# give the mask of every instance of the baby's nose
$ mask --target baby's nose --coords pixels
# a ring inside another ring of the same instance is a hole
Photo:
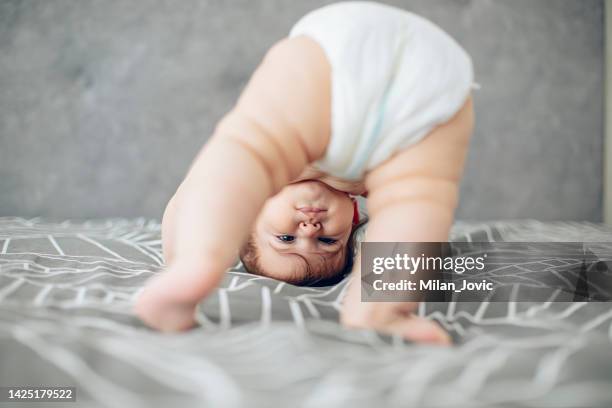
[[[300,222],[300,229],[305,235],[309,237],[314,235],[321,228],[321,224],[318,222]]]

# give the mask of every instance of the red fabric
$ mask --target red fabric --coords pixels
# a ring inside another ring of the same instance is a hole
[[[354,198],[352,199],[353,203],[354,210],[353,219],[353,224],[358,224],[360,220],[357,201]]]

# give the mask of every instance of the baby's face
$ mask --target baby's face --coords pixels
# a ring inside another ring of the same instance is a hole
[[[343,267],[346,254],[346,246],[352,229],[353,205],[349,196],[345,193],[331,188],[324,183],[312,180],[307,180],[288,185],[275,196],[267,200],[256,222],[253,239],[259,256],[258,264],[264,275],[293,283],[321,280],[328,278]]]

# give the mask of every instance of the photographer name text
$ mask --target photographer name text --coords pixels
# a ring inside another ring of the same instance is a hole
[[[419,280],[417,286],[417,282],[408,280],[403,280],[396,282],[386,282],[382,280],[375,280],[372,285],[374,290],[381,291],[452,291],[456,292],[469,291],[492,291],[494,288],[494,284],[485,280],[478,282],[474,282],[463,279],[458,282],[446,282],[433,279],[431,280]]]

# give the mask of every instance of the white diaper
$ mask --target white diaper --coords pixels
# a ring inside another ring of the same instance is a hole
[[[307,14],[291,29],[290,36],[306,35],[315,40],[323,49],[332,67],[332,129],[330,143],[324,157],[312,165],[320,170],[337,177],[349,180],[361,179],[365,171],[373,168],[388,158],[395,152],[419,141],[435,126],[447,121],[462,107],[472,88],[477,86],[473,81],[473,68],[471,58],[461,46],[437,25],[415,14],[390,6],[368,2],[342,2],[323,7]]]

